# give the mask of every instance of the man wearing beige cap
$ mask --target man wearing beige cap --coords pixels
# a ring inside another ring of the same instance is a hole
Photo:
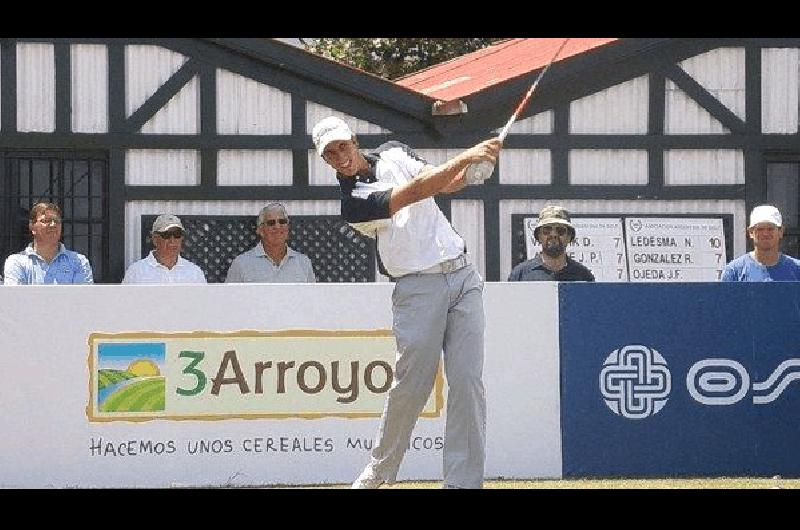
[[[559,205],[547,205],[540,212],[537,224],[534,230],[534,238],[541,244],[542,252],[531,259],[518,264],[509,275],[508,281],[595,281],[593,274],[588,268],[566,255],[567,246],[575,239],[575,230],[571,223],[568,211]]]
[[[484,332],[483,281],[478,271],[469,261],[464,240],[454,230],[433,199],[435,195],[459,190],[467,184],[465,177],[469,166],[483,162],[496,163],[501,144],[498,139],[487,140],[461,152],[438,167],[428,164],[407,146],[397,141],[388,142],[365,154],[359,151],[355,135],[342,119],[332,116],[322,120],[313,127],[312,138],[318,153],[336,172],[341,194],[341,213],[344,220],[360,232],[376,239],[380,271],[396,281],[393,293],[393,328],[398,350],[393,382],[387,398],[371,460],[353,484],[352,488],[375,488],[395,480],[414,427],[434,385],[442,356],[449,388],[443,454],[443,484],[445,488],[481,488],[484,479],[486,407],[482,375],[484,355]]]
[[[152,226],[151,238],[154,248],[147,257],[133,263],[127,270],[123,279],[122,284],[167,284],[171,283],[198,284],[206,284],[206,279],[201,269],[196,265],[180,256],[185,231],[180,219],[174,215],[164,214],[157,217]]]
[[[728,263],[722,273],[721,281],[759,282],[770,281],[800,281],[800,260],[788,256],[780,252],[780,242],[784,233],[783,220],[780,212],[776,207],[769,205],[761,205],[754,208],[750,216],[750,222],[747,230],[749,238],[753,240],[754,250],[739,257]]]

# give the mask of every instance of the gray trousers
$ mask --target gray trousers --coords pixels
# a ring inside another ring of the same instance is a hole
[[[473,265],[469,264],[459,270],[444,274],[411,274],[398,279],[393,294],[393,327],[398,349],[394,380],[385,403],[377,440],[368,468],[373,475],[390,483],[395,480],[403,457],[409,446],[411,434],[421,412],[431,393],[442,354],[448,387],[448,392],[443,460],[444,487],[482,488],[484,475],[486,408],[482,376],[484,356],[484,333],[483,280]]]

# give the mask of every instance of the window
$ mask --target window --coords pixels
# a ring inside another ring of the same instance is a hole
[[[108,166],[106,154],[65,151],[11,151],[0,153],[2,159],[0,179],[0,258],[4,261],[7,256],[20,251],[31,241],[28,225],[30,208],[38,201],[54,202],[62,208],[64,222],[62,240],[67,248],[84,254],[92,264],[95,282],[109,281],[108,200]]]
[[[782,252],[795,257],[800,257],[800,162],[768,162],[767,167],[767,203],[775,205],[781,212],[785,229]]]

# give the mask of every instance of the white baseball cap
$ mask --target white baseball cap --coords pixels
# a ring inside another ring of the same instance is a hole
[[[754,208],[751,213],[750,218],[750,222],[748,228],[751,228],[760,223],[769,223],[773,224],[777,227],[782,227],[782,215],[776,207],[769,205],[762,205]]]
[[[348,125],[340,118],[333,116],[329,116],[318,122],[314,127],[312,133],[312,138],[318,153],[321,157],[328,144],[334,141],[341,141],[352,140],[353,134]]]

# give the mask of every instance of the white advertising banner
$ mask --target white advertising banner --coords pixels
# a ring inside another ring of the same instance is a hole
[[[248,486],[278,484],[331,484],[351,482],[369,459],[382,407],[393,377],[395,350],[391,327],[391,284],[194,285],[190,286],[101,285],[87,286],[0,286],[0,367],[5,381],[0,403],[0,487],[111,487]],[[557,285],[544,282],[485,285],[486,338],[487,448],[486,477],[557,478],[561,475]],[[412,436],[398,479],[440,480],[448,391],[442,372]]]

